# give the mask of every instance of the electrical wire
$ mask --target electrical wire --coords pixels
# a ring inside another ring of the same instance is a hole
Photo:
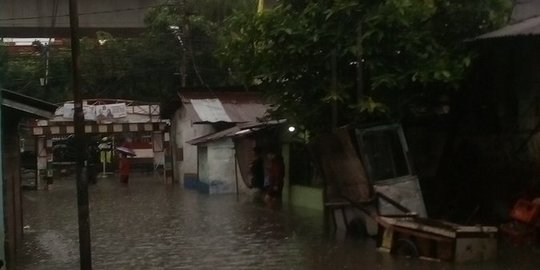
[[[213,91],[210,87],[203,79],[200,73],[196,63],[195,56],[193,52],[193,48],[192,44],[191,39],[188,38],[189,50],[191,55],[192,61],[191,61],[195,72],[198,78],[200,83],[210,91]]]
[[[45,70],[44,85],[47,90],[49,75],[49,70],[50,52],[50,48],[52,39],[52,35],[49,35],[47,46],[45,47],[46,51],[46,63]],[[51,26],[50,28],[52,33],[52,31],[56,25],[56,21],[58,10],[59,4],[59,0],[54,0],[53,5],[52,13]]]
[[[127,8],[119,9],[107,10],[88,12],[82,12],[78,13],[79,16],[90,15],[108,14],[113,13],[119,13],[129,11],[133,11],[146,9],[158,7],[173,6],[175,6],[171,4],[162,4],[158,5],[150,5],[141,7],[133,8]],[[14,21],[31,20],[47,18],[58,17],[69,17],[69,14],[60,14],[62,15],[52,16],[36,16],[20,17],[4,18],[0,18],[0,21]]]

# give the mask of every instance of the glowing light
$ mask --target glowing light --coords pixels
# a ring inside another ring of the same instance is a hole
[[[288,129],[289,132],[293,132],[297,129],[293,126],[290,126]]]

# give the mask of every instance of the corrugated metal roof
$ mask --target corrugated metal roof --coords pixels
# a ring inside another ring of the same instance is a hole
[[[270,120],[272,121],[260,122],[253,122],[240,124],[236,126],[221,131],[206,135],[187,141],[187,143],[194,145],[204,144],[224,138],[230,138],[240,136],[244,136],[267,127],[274,126],[285,123],[287,120]]]
[[[512,24],[526,20],[540,15],[540,0],[514,0],[515,2],[510,21]]]
[[[475,40],[480,40],[484,39],[523,36],[537,35],[540,34],[540,0],[516,0],[514,5],[509,24],[497,30],[476,37]]]
[[[484,34],[477,37],[476,40],[495,38],[499,38],[521,36],[536,35],[540,34],[540,17],[535,17],[523,21],[518,23],[508,25],[502,28],[495,31]]]
[[[32,117],[43,118],[48,118],[52,116],[57,107],[56,105],[48,102],[31,97],[12,91],[4,89],[1,89],[2,101],[2,106],[15,110],[19,113],[22,113]]]
[[[199,137],[189,141],[186,142],[193,145],[197,145],[206,143],[218,140],[222,138],[229,137],[233,137],[236,132],[240,131],[240,127],[236,126],[225,130]]]
[[[231,118],[228,115],[223,105],[219,99],[191,99],[191,104],[193,108],[201,120],[211,122],[232,122]]]
[[[269,107],[262,99],[258,93],[250,92],[187,92],[179,94],[183,105],[186,109],[187,113],[193,123],[214,123],[221,122],[238,123],[255,122],[264,117]]]

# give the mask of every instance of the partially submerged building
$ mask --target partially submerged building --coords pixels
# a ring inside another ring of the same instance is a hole
[[[22,248],[23,220],[22,212],[21,175],[21,156],[19,144],[20,140],[19,133],[19,122],[25,118],[31,118],[46,119],[52,116],[57,107],[56,105],[11,91],[2,89],[0,97],[2,105],[1,112],[1,116],[2,128],[0,132],[2,140],[2,150],[0,151],[2,159],[2,165],[0,168],[0,173],[3,179],[0,183],[2,190],[0,194],[0,200],[3,217],[0,221],[0,259],[7,259],[7,264],[9,268],[14,268],[15,260]]]
[[[160,119],[160,105],[128,100],[91,99],[82,101],[85,119],[85,133],[88,138],[92,138],[96,141],[105,138],[113,144],[105,150],[102,160],[104,171],[114,172],[116,166],[104,166],[109,163],[114,164],[114,147],[121,144],[126,138],[130,138],[136,154],[132,161],[140,167],[149,167],[155,170],[159,168],[167,171],[162,174],[166,183],[172,183],[172,176],[166,162],[170,156],[168,149],[168,121]],[[53,116],[46,120],[38,121],[32,129],[32,134],[36,137],[37,171],[36,187],[40,189],[46,187],[45,178],[51,169],[59,170],[65,166],[71,166],[75,163],[68,160],[55,160],[54,149],[56,140],[64,140],[74,133],[73,112],[73,102],[66,102],[56,110]]]
[[[184,187],[192,188],[209,189],[205,185],[201,187],[198,172],[203,171],[207,174],[207,169],[201,170],[198,160],[199,155],[204,155],[204,151],[212,159],[225,159],[234,171],[234,160],[227,149],[231,143],[215,143],[207,149],[201,148],[200,154],[196,146],[187,142],[194,139],[232,128],[238,124],[258,122],[265,117],[268,107],[257,93],[232,91],[218,92],[202,91],[200,92],[183,92],[179,94],[179,100],[171,113],[171,142],[173,146],[172,156],[174,176]],[[223,187],[222,192],[233,192],[229,187]]]
[[[540,44],[540,0],[517,0],[508,23],[500,29],[481,35],[467,42],[477,53],[468,77],[463,86],[462,93],[452,105],[452,126],[449,130],[444,147],[444,156],[437,162],[438,172],[436,185],[440,187],[432,196],[442,202],[441,211],[452,216],[460,212],[459,220],[481,219],[496,222],[508,216],[509,211],[515,200],[521,197],[540,196],[540,94],[540,54],[537,49]]]

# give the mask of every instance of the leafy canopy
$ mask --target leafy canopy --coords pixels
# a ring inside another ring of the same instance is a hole
[[[337,102],[341,123],[370,120],[374,117],[399,117],[406,107],[421,96],[455,91],[464,77],[474,54],[465,47],[464,40],[499,26],[505,21],[510,6],[508,0],[479,0],[475,1],[457,0],[390,0],[374,1],[334,0],[320,1],[298,0],[283,0],[274,8],[259,14],[247,12],[237,13],[227,20],[226,28],[221,37],[218,54],[223,64],[237,72],[237,79],[247,84],[262,86],[277,105],[275,109],[275,117],[285,117],[314,131],[329,128],[331,104]],[[362,97],[356,95],[356,67],[359,60],[363,64],[364,90]],[[331,59],[336,58],[337,87],[333,87]]]
[[[175,96],[180,86],[179,70],[182,58],[185,54],[188,60],[187,77],[187,86],[199,86],[206,84],[213,86],[227,84],[229,76],[229,70],[219,68],[214,52],[216,45],[216,36],[224,21],[234,10],[255,10],[255,2],[250,0],[229,1],[225,0],[180,1],[176,4],[167,4],[150,9],[145,19],[146,30],[138,36],[126,38],[113,36],[103,31],[81,39],[81,87],[85,98],[116,98],[152,101],[166,100]],[[54,102],[59,102],[71,99],[71,62],[69,47],[50,47],[49,79],[47,87],[40,85],[40,78],[45,77],[46,55],[43,45],[31,54],[7,54],[5,47],[0,46],[0,83],[2,87]],[[189,26],[189,36],[184,47],[180,43],[177,36],[169,26],[182,26],[186,21]]]

